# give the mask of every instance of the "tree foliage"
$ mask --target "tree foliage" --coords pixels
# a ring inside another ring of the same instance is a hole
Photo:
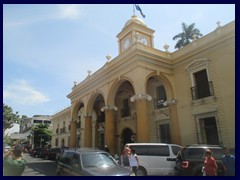
[[[14,126],[13,125],[14,123],[18,123],[19,124],[21,119],[20,118],[18,114],[18,112],[14,113],[12,108],[10,106],[6,105],[3,102],[3,129],[5,133],[5,130],[10,128]]]
[[[12,144],[12,140],[9,135],[10,134],[5,134],[4,137],[4,143],[5,145],[9,145]]]
[[[202,35],[199,30],[200,29],[194,28],[195,24],[195,23],[190,24],[189,26],[184,23],[182,23],[182,30],[184,31],[178,34],[173,37],[173,40],[179,39],[176,44],[175,47],[176,48],[180,49],[182,47],[192,42],[192,40],[197,39],[201,36],[202,36]]]
[[[42,147],[47,144],[47,142],[51,141],[52,131],[48,129],[49,125],[50,124],[39,124],[32,128],[32,129],[34,137],[34,146],[36,147],[40,147],[40,146]]]

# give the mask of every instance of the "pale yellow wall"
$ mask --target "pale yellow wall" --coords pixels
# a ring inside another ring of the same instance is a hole
[[[177,102],[178,113],[180,124],[179,122],[182,140],[182,145],[197,143],[196,133],[195,130],[196,130],[195,121],[193,117],[192,112],[191,101],[192,101],[191,97],[191,93],[190,89],[191,85],[190,78],[185,68],[191,61],[191,59],[189,61],[178,66],[174,69],[174,85],[176,89],[175,93]]]
[[[222,44],[219,44],[198,53],[194,55],[183,60],[183,62],[177,64],[174,70],[174,85],[176,88],[176,97],[178,101],[177,105],[180,122],[180,126],[182,138],[182,144],[185,145],[186,144],[197,143],[197,139],[195,119],[193,111],[199,107],[205,106],[210,107],[217,107],[217,112],[216,110],[217,117],[220,140],[223,144],[231,147],[235,147],[235,56],[234,47],[235,45],[233,37],[230,40],[226,41]],[[192,104],[191,93],[190,89],[191,85],[191,80],[189,75],[185,68],[189,64],[194,60],[201,58],[207,58],[209,61],[208,71],[209,75],[209,80],[213,82],[214,90],[216,99],[207,100],[203,103],[198,103]]]
[[[70,134],[69,128],[68,128],[70,124],[70,115],[71,109],[69,108],[67,108],[62,111],[54,115],[52,119],[53,128],[52,131],[52,137],[51,146],[54,147],[55,147],[55,139],[58,138],[58,147],[62,146],[61,145],[61,141],[63,138],[65,142],[65,146],[68,146],[69,144],[69,138],[68,138]],[[63,129],[63,123],[65,120],[65,133],[60,133],[56,134],[57,124],[59,124],[59,132],[62,127]]]
[[[105,105],[114,105],[118,107],[117,118],[117,133],[120,135],[123,129],[129,128],[136,133],[136,120],[133,115],[124,120],[120,118],[121,98],[115,102],[115,94],[120,85],[125,81],[129,81],[133,87],[134,95],[150,93],[153,94],[154,89],[147,89],[147,79],[153,75],[157,77],[165,86],[168,99],[177,99],[177,104],[176,102],[182,145],[197,143],[196,118],[194,114],[204,112],[205,110],[214,112],[216,116],[220,139],[222,143],[231,147],[235,147],[235,70],[235,44],[234,39],[235,35],[233,31],[234,23],[230,24],[207,35],[179,50],[173,53],[167,53],[148,47],[139,44],[135,44],[87,78],[82,83],[78,84],[68,96],[72,102],[83,101],[87,107],[87,111],[91,111],[95,95],[100,93],[103,97]],[[208,62],[208,70],[209,80],[213,82],[215,97],[205,98],[203,103],[202,100],[192,101],[191,92],[192,82],[187,68],[190,64],[199,59]],[[158,123],[171,121],[170,110],[168,107],[158,110],[154,110],[152,99],[151,101],[147,101],[147,116],[149,124],[148,137],[150,142],[157,142],[157,136],[156,127]],[[132,111],[136,110],[135,101],[130,104]],[[78,106],[73,106],[73,112],[77,110]]]
[[[216,84],[215,86],[215,90],[217,97],[217,101],[219,108],[220,112],[219,113],[219,118],[223,144],[231,147],[235,145],[235,56],[234,45],[235,47],[234,39],[230,39],[232,40],[224,43],[224,49],[223,49],[215,54],[212,55],[213,60],[211,61],[213,65],[212,67],[212,71],[214,79],[213,79]]]

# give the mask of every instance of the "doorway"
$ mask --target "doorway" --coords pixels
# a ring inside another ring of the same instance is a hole
[[[122,137],[121,135],[122,143],[122,147],[126,146],[124,145],[128,143],[133,143],[134,141],[132,138],[133,134],[134,135],[133,131],[129,128],[125,128],[122,132]]]
[[[203,132],[202,135],[203,143],[214,145],[219,145],[219,137],[217,127],[216,121],[215,117],[208,117],[200,119],[200,124],[202,124],[202,126],[200,127],[202,127],[201,131]]]

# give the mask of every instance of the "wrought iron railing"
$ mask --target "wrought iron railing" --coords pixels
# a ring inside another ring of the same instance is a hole
[[[193,101],[194,100],[201,99],[207,97],[212,96],[214,95],[214,91],[212,81],[210,81],[209,83],[208,81],[208,86],[202,87],[196,87],[198,86],[191,87],[191,92]]]

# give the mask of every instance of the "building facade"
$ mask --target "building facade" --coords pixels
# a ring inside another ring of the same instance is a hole
[[[30,144],[34,147],[34,140],[32,128],[37,125],[40,124],[49,124],[49,130],[52,130],[52,126],[51,117],[50,115],[34,115],[33,117],[29,117],[23,118],[20,127],[20,132],[17,134],[12,134],[10,137],[13,139],[18,139],[20,142],[20,140],[25,143]]]
[[[62,147],[64,146],[69,147],[70,131],[70,126],[71,108],[69,107],[59,112],[52,116],[52,120],[53,126],[52,136],[51,147]],[[80,136],[79,133],[75,135],[79,136],[78,137]],[[77,143],[76,146],[79,146]]]
[[[148,28],[141,19],[134,15],[126,23],[121,31],[117,36],[118,40],[119,55],[113,59],[108,61],[105,65],[78,84],[75,84],[68,96],[72,105],[67,109],[70,123],[69,140],[69,147],[99,147],[108,146],[112,154],[121,152],[123,145],[130,142],[154,142],[173,143],[183,145],[196,143],[219,144],[235,147],[235,21],[223,26],[218,26],[214,31],[174,52],[168,52],[168,45],[164,46],[165,52],[154,48],[154,30]]]

